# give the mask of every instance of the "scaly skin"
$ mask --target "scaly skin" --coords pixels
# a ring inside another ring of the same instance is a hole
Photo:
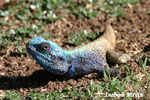
[[[37,37],[29,41],[26,47],[27,47],[27,50],[29,53],[43,68],[52,73],[55,74],[63,75],[67,77],[71,77],[71,78],[87,74],[96,72],[98,73],[105,72],[103,71],[107,72],[106,63],[106,55],[108,51],[108,57],[111,56],[109,60],[110,61],[111,61],[111,57],[116,63],[126,63],[129,57],[123,57],[119,55],[115,52],[113,50],[115,46],[116,39],[113,28],[109,25],[107,25],[105,33],[98,39],[82,47],[78,48],[74,50],[68,51],[64,50],[59,46],[55,43],[49,40],[46,40],[41,37]],[[114,70],[109,71],[112,73],[116,73],[116,71]],[[121,59],[119,58],[123,58],[123,60]],[[115,58],[116,60],[113,59]],[[116,56],[117,54],[117,58]]]

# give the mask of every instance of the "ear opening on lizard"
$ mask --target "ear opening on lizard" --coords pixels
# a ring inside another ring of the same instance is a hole
[[[63,61],[63,58],[61,57],[57,57],[58,62],[59,61]]]

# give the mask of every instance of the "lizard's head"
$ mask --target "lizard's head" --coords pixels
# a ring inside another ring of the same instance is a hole
[[[60,48],[62,47],[60,47],[55,43],[49,40],[46,40],[41,37],[37,37],[29,41],[26,47],[28,52],[37,62],[38,63],[47,70],[52,73],[57,74],[63,74],[67,72],[68,68],[69,65],[68,65],[65,52]]]

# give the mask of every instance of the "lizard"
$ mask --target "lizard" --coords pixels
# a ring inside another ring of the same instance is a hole
[[[130,56],[127,54],[122,54],[122,55],[114,51],[115,48],[116,38],[114,30],[111,25],[107,25],[105,30],[104,34],[97,39],[90,43],[72,50],[64,50],[58,45],[56,43],[49,40],[45,40],[43,37],[39,36],[34,38],[27,43],[26,48],[28,52],[36,61],[39,64],[45,69],[51,73],[68,77],[73,78],[80,76],[81,76],[92,73],[99,73],[108,72],[107,66],[107,62],[112,62],[120,64],[125,63],[129,60],[130,60]],[[113,69],[109,69],[110,73],[114,74],[118,74],[118,70]]]

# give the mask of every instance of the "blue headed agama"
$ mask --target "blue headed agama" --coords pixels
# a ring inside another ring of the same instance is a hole
[[[51,73],[61,75],[65,75],[63,76],[73,78],[84,75],[91,73],[97,73],[108,72],[107,67],[107,61],[121,64],[122,63],[126,63],[129,59],[130,61],[130,56],[126,54],[124,54],[120,55],[120,54],[114,51],[116,41],[116,37],[113,29],[111,25],[107,25],[104,34],[96,40],[82,47],[76,48],[77,49],[67,51],[62,49],[62,48],[55,43],[49,40],[46,40],[41,37],[38,37],[34,38],[28,42],[26,47],[29,54],[36,60],[38,64],[40,64],[43,68]],[[110,68],[110,73],[116,73],[119,71],[111,69]]]

